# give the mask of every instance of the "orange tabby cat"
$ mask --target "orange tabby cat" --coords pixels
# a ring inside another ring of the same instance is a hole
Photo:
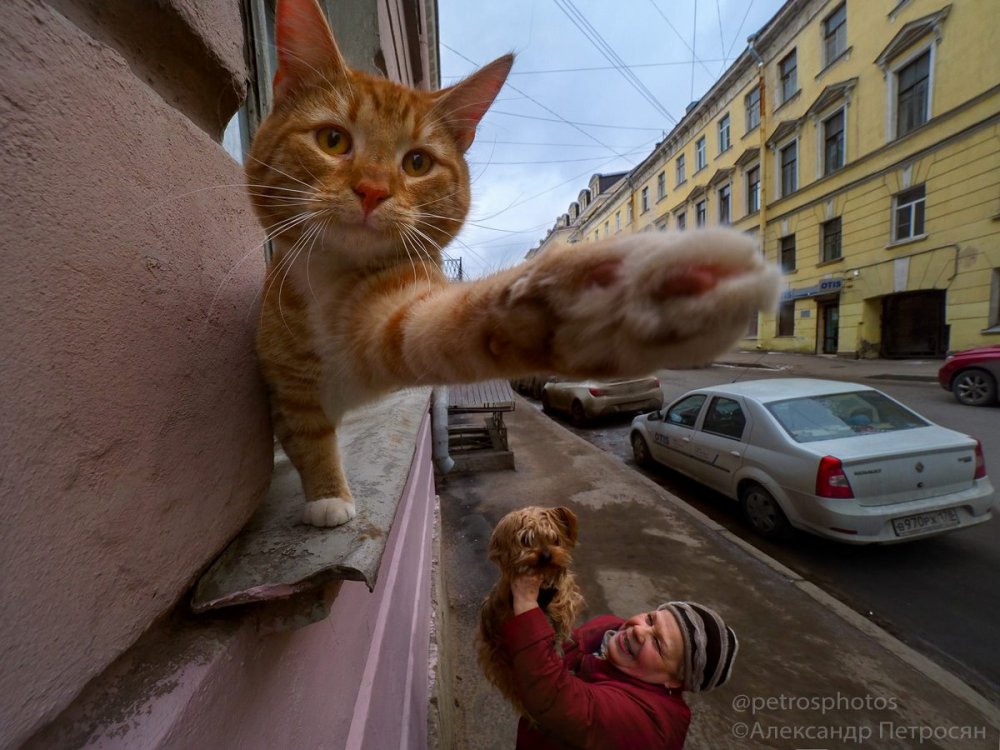
[[[437,92],[418,91],[348,68],[315,0],[279,0],[276,15],[278,59],[274,109],[257,133],[246,168],[256,211],[265,227],[276,234],[274,258],[268,270],[258,342],[259,359],[269,386],[276,434],[301,476],[307,501],[303,521],[316,526],[337,526],[355,516],[355,505],[338,457],[336,428],[346,410],[404,386],[469,382],[545,371],[583,377],[642,375],[658,368],[702,365],[740,338],[757,309],[774,304],[778,279],[749,238],[726,229],[670,234],[648,233],[551,249],[521,265],[472,282],[449,284],[440,268],[441,249],[459,232],[469,208],[469,172],[463,155],[473,141],[477,124],[505,82],[514,58],[505,55],[454,86]]]

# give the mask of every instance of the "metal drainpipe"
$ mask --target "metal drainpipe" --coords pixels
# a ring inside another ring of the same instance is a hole
[[[439,386],[433,389],[432,394],[432,454],[434,463],[442,474],[446,474],[452,470],[455,464],[448,451],[448,415],[447,411],[448,399],[447,387]]]

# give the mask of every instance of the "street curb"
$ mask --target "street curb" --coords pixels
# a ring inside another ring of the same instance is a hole
[[[891,653],[952,695],[983,715],[996,729],[1000,729],[1000,709],[949,671],[916,651],[882,628],[786,566],[736,535],[638,471],[634,471],[635,475],[667,499],[673,506],[687,514],[699,524],[736,546],[783,577],[815,601],[836,614],[849,625],[859,630],[884,647]],[[617,458],[575,434],[554,420],[550,420],[568,436],[619,463],[628,470],[632,470]],[[518,394],[517,399],[523,402],[526,408],[534,407]]]

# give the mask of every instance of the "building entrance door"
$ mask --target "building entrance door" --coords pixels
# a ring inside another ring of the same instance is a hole
[[[837,354],[839,346],[839,300],[818,302],[819,314],[819,349],[822,354]]]
[[[888,295],[882,299],[882,357],[944,357],[948,348],[948,329],[946,323],[946,290],[926,290]]]

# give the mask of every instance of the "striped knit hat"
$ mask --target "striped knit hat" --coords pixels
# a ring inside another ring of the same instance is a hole
[[[669,602],[658,607],[658,610],[666,610],[673,614],[679,625],[684,644],[683,673],[683,690],[690,692],[702,692],[721,686],[729,679],[739,644],[735,633],[713,609],[691,602]]]

